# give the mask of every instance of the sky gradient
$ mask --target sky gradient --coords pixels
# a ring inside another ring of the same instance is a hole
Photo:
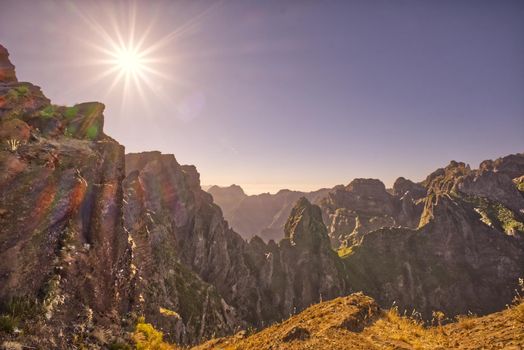
[[[379,178],[389,187],[399,175],[418,181],[453,159],[477,166],[482,160],[524,151],[524,1],[441,0],[331,1],[154,1],[147,2],[39,1],[1,0],[0,5],[0,41],[10,52],[19,80],[28,81],[40,86],[53,103],[70,105],[87,101],[100,101],[106,104],[105,132],[126,146],[126,152],[154,150],[175,154],[180,163],[197,165],[203,185],[239,184],[249,193],[274,192],[282,188],[309,190],[349,183],[355,177]],[[124,39],[129,37],[133,7],[136,11],[136,38],[147,32],[144,47],[154,46],[152,68],[162,76],[150,73],[148,86],[142,86],[142,97],[132,86],[124,95],[121,81],[110,89],[115,73],[95,80],[107,68],[94,64],[101,56],[94,46],[108,47],[100,28],[115,39],[118,27]]]

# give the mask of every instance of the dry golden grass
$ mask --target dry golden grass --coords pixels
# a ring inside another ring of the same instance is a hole
[[[418,320],[400,315],[395,308],[385,311],[373,309],[374,302],[361,294],[357,294],[314,305],[301,313],[247,337],[244,332],[228,338],[215,339],[192,349],[195,350],[261,350],[334,349],[443,349],[524,349],[524,303],[520,303],[506,310],[483,317],[465,316],[459,317],[457,321],[443,326],[426,327]],[[289,340],[289,335],[301,335]],[[355,324],[355,320],[360,321],[360,325]]]

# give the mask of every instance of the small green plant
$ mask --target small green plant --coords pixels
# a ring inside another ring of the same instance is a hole
[[[23,320],[35,318],[42,312],[41,306],[36,299],[31,298],[23,296],[25,297],[13,297],[4,302],[0,306],[0,331],[11,333],[16,329]]]
[[[11,333],[15,332],[14,331],[18,326],[18,320],[10,315],[0,315],[0,332]]]
[[[78,112],[78,107],[74,106],[72,107],[67,107],[64,113],[64,115],[66,118],[71,119],[77,116]]]
[[[29,88],[26,86],[16,86],[18,87],[11,88],[7,93],[8,98],[13,101],[15,101],[19,99],[21,97],[26,96],[29,92]]]
[[[87,139],[92,140],[93,140],[98,136],[99,132],[99,130],[97,126],[95,125],[91,125],[86,131],[86,133]]]
[[[440,329],[442,327],[442,323],[445,319],[445,314],[441,311],[433,311],[432,314],[432,321],[435,325],[436,323]]]
[[[6,142],[7,146],[7,149],[12,152],[16,152],[20,146],[21,145],[21,141],[17,139],[11,138],[13,139],[8,139]]]
[[[73,137],[74,133],[74,128],[70,127],[66,127],[64,131],[64,136],[69,137]]]
[[[56,106],[52,105],[49,105],[47,106],[39,112],[39,115],[44,118],[49,118],[53,117],[56,113]]]
[[[15,89],[19,95],[20,96],[26,96],[29,92],[29,88],[27,86],[23,86],[23,85],[15,88]]]
[[[125,343],[119,342],[114,342],[110,344],[109,343],[108,348],[110,350],[130,350],[132,349],[131,346]]]

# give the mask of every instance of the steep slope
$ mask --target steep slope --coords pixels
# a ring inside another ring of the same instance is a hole
[[[359,293],[315,305],[283,322],[269,327],[257,333],[248,336],[245,332],[239,333],[232,337],[212,340],[192,349],[197,350],[221,350],[312,349],[464,349],[520,349],[524,344],[524,303],[501,312],[484,317],[463,317],[459,321],[443,326],[424,327],[418,320],[400,316],[395,309],[383,312],[374,300]]]
[[[129,270],[130,252],[127,236],[122,227],[121,184],[124,177],[124,147],[102,133],[104,105],[97,103],[89,103],[68,107],[52,106],[39,88],[29,83],[18,83],[7,57],[7,51],[0,47],[0,167],[0,314],[7,315],[3,318],[22,330],[34,329],[34,341],[49,349],[69,346],[87,333],[96,325],[111,328],[118,334],[120,321],[129,308],[129,282],[127,276]],[[29,343],[34,342],[29,333],[26,338]]]
[[[215,202],[222,208],[225,218],[229,223],[233,229],[246,239],[250,239],[254,236],[257,235],[265,241],[273,240],[278,241],[284,237],[284,225],[291,212],[292,207],[300,197],[304,197],[313,203],[316,203],[328,193],[329,189],[321,189],[317,191],[309,192],[292,191],[284,189],[275,194],[271,194],[267,193],[247,196],[240,186],[234,185],[227,187],[212,186],[207,191],[212,195]]]

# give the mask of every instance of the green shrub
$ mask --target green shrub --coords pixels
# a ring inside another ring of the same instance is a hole
[[[26,96],[29,92],[29,88],[26,86],[19,86],[15,88],[15,89],[21,97],[22,96]]]
[[[18,326],[18,320],[15,318],[9,315],[0,315],[0,332],[11,333],[13,333],[16,327],[17,328]]]
[[[56,106],[52,105],[49,105],[47,106],[39,112],[39,115],[44,118],[49,118],[53,117],[56,113]]]
[[[64,116],[69,119],[76,117],[78,113],[78,107],[76,106],[72,106],[74,107],[67,107],[64,113]]]
[[[6,304],[2,306],[2,310],[13,317],[18,318],[32,318],[36,317],[41,314],[43,310],[41,304],[35,299],[29,297],[23,296],[21,297],[12,297]]]

